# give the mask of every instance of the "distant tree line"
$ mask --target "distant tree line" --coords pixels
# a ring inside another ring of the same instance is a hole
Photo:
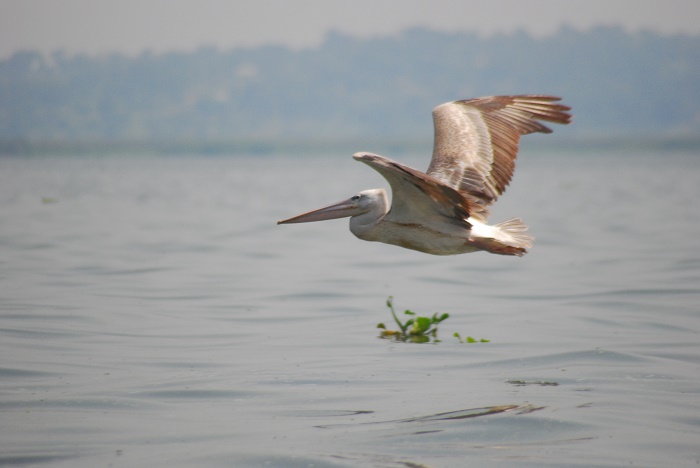
[[[225,50],[202,48],[190,53],[143,54],[134,58],[115,54],[101,57],[69,56],[59,51],[47,57],[27,50],[0,62],[0,144],[20,147],[28,142],[179,142],[203,142],[326,141],[359,139],[422,140],[431,138],[430,110],[444,101],[494,94],[545,93],[559,95],[574,108],[575,124],[559,134],[580,138],[649,135],[686,137],[700,134],[700,36],[664,36],[648,32],[631,33],[615,27],[602,27],[583,32],[565,28],[550,37],[535,38],[523,32],[486,38],[466,33],[445,33],[413,28],[394,37],[361,39],[330,32],[320,47],[297,51],[278,46]]]

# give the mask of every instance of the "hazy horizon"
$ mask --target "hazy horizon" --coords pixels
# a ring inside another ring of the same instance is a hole
[[[281,45],[296,49],[319,46],[327,34],[332,31],[361,38],[391,36],[411,27],[423,27],[445,32],[473,32],[483,36],[521,31],[540,37],[550,35],[566,26],[583,31],[598,26],[619,26],[628,31],[647,30],[663,34],[700,34],[700,2],[692,0],[672,0],[667,2],[624,0],[610,2],[602,0],[561,2],[554,0],[535,0],[525,3],[515,0],[488,1],[480,0],[466,2],[459,0],[404,1],[398,0],[335,2],[320,0],[302,0],[291,2],[276,0],[244,0],[233,3],[222,0],[207,0],[196,2],[189,0],[156,0],[145,3],[128,0],[117,3],[100,0],[68,0],[57,2],[0,0],[0,59],[6,58],[21,50],[35,50],[45,54],[60,50],[69,54],[98,55],[120,53],[133,56],[145,52],[191,51],[206,45],[223,49],[269,45]]]

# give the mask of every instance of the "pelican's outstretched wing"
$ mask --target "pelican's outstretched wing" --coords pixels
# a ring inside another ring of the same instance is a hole
[[[472,228],[466,219],[470,217],[472,203],[456,190],[446,185],[435,178],[385,157],[370,153],[360,152],[353,155],[354,159],[365,163],[377,171],[389,182],[392,192],[392,203],[388,217],[395,222],[415,223],[419,220],[426,223],[432,218],[448,218],[451,222],[466,228]]]
[[[472,207],[471,216],[484,221],[488,216],[488,207],[504,192],[512,177],[520,136],[534,132],[551,133],[551,129],[542,124],[540,120],[567,125],[571,120],[570,107],[555,103],[561,98],[545,95],[518,95],[485,97],[442,104],[433,110],[434,129],[435,134],[433,155],[427,174],[460,192],[464,196],[476,203],[476,208]]]

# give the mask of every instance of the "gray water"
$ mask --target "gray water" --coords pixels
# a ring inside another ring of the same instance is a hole
[[[696,466],[700,455],[700,153],[539,153],[525,150],[512,185],[493,210],[492,222],[522,216],[538,240],[524,259],[479,253],[437,258],[387,245],[359,241],[348,232],[347,220],[276,227],[276,220],[343,199],[362,189],[386,186],[379,175],[345,155],[321,157],[49,157],[0,159],[0,464],[30,466],[276,466],[458,467],[463,466]],[[409,308],[421,314],[449,313],[451,317],[439,326],[439,343],[404,343],[378,338],[377,322],[393,325],[385,301],[391,295],[398,310]],[[428,160],[417,156],[396,158],[422,169]],[[487,343],[461,343],[452,333],[491,340]]]

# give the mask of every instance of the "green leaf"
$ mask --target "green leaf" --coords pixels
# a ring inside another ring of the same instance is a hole
[[[409,339],[410,342],[417,343],[426,343],[430,341],[430,337],[420,334],[418,335],[411,335]]]
[[[378,323],[377,326],[377,328],[386,330],[386,328],[385,324],[381,323]]]
[[[466,339],[467,343],[476,343],[477,341],[477,340],[470,336],[467,336]]]
[[[417,317],[414,322],[413,331],[416,334],[422,334],[426,332],[430,327],[432,323],[431,319],[426,317]]]

